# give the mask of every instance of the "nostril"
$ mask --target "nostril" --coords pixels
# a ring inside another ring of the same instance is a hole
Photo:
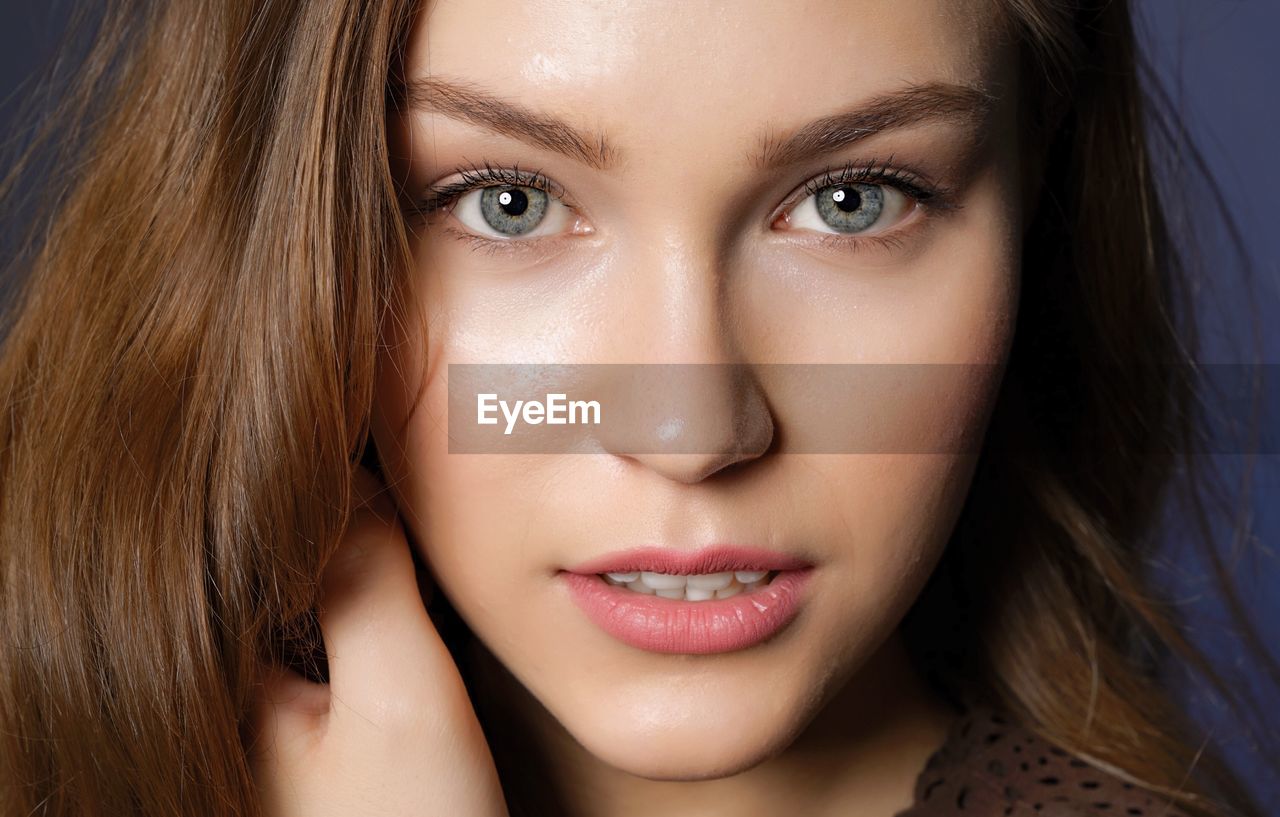
[[[610,420],[599,431],[599,442],[606,451],[638,463],[675,482],[694,484],[725,470],[761,457],[772,448],[775,428],[770,409],[750,366],[739,363],[691,363],[687,364],[638,364],[617,375],[610,385],[612,412]]]

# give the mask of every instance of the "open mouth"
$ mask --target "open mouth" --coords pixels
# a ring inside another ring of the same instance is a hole
[[[657,596],[674,600],[703,601],[727,598],[765,586],[777,575],[778,571],[750,570],[697,574],[674,574],[645,571],[596,573],[607,584],[622,587],[640,594]]]
[[[598,572],[560,572],[572,600],[600,629],[624,643],[650,652],[697,654],[729,652],[762,643],[786,627],[799,611],[813,570],[812,566],[786,569],[739,569],[691,574],[685,565],[682,573],[634,570]]]

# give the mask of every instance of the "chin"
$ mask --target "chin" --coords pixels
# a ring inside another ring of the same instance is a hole
[[[554,715],[577,742],[602,762],[632,775],[653,780],[688,781],[727,777],[752,768],[781,752],[793,741],[813,712],[803,703],[810,697],[772,687],[766,697],[758,687],[751,696],[742,691],[730,691],[732,684],[716,683],[710,677],[697,680],[698,690],[685,689],[690,682],[657,683],[647,690],[634,685],[626,691],[592,698],[599,705],[582,707],[582,699]]]
[[[628,721],[606,726],[598,721],[584,733],[573,733],[574,737],[599,760],[619,770],[635,776],[654,780],[691,781],[728,777],[752,768],[779,753],[791,742],[795,732],[783,724],[750,724],[748,729],[740,726],[688,725],[683,728],[647,729],[640,725],[628,730]]]

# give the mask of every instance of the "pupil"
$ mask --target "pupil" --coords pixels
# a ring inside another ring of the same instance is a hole
[[[514,216],[522,215],[528,208],[528,196],[520,190],[514,189],[505,190],[498,194],[498,201],[502,209],[507,215]]]
[[[839,209],[844,212],[853,212],[859,209],[861,205],[861,196],[858,191],[850,187],[842,186],[835,191],[832,195],[832,199]]]

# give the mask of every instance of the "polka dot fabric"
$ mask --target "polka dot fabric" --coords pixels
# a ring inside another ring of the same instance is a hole
[[[929,758],[916,781],[914,805],[895,817],[1161,817],[1186,817],[1186,813],[1165,802],[1164,798],[1105,772],[1019,726],[1011,717],[987,707],[975,707],[956,720],[944,744]]]

